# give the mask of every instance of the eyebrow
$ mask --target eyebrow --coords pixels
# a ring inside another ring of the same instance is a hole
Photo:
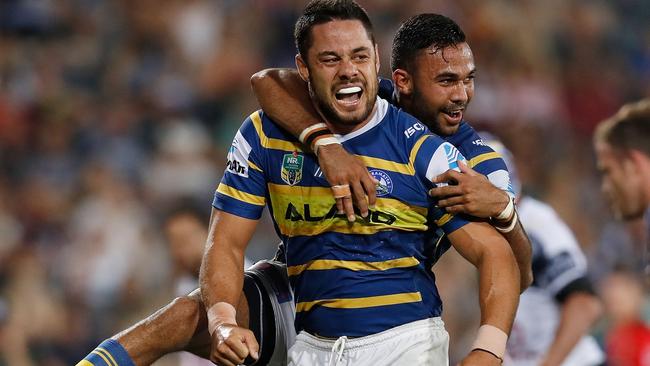
[[[460,74],[456,73],[448,72],[444,72],[435,76],[436,79],[447,78],[458,78]],[[472,69],[468,74],[468,76],[473,76],[475,75],[477,71],[476,69]]]
[[[319,53],[318,52],[317,57],[326,56],[335,56],[339,57],[339,55],[337,52],[333,51],[323,51]],[[370,51],[370,48],[366,46],[360,46],[362,47],[358,47],[352,50],[352,53],[364,52],[365,51]]]

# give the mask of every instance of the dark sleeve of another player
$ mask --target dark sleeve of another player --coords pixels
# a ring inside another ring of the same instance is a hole
[[[568,299],[570,295],[577,293],[586,293],[592,295],[596,295],[593,285],[589,278],[584,276],[574,280],[565,286],[555,295],[555,299],[560,303],[562,303]]]
[[[379,78],[379,82],[378,95],[381,98],[386,100],[392,104],[396,104],[394,102],[394,86],[393,81],[389,79]]]

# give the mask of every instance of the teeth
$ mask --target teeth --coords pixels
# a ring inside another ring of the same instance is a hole
[[[357,93],[361,91],[361,88],[357,86],[353,86],[355,87],[350,87],[341,89],[336,93],[338,94],[350,94]]]

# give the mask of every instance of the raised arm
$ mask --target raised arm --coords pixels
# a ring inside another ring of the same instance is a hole
[[[244,252],[257,224],[257,220],[251,220],[213,209],[210,221],[210,228],[200,271],[200,285],[202,299],[208,314],[208,327],[212,340],[212,350],[210,356],[212,362],[227,365],[235,365],[242,364],[247,357],[258,358],[259,346],[253,334],[250,330],[238,326],[236,320],[236,308],[239,302],[243,286]],[[217,283],[219,291],[215,290]]]
[[[585,290],[585,285],[577,285],[575,284],[588,281],[585,277],[571,284],[577,289],[568,290],[571,292],[566,297],[561,300],[561,312],[560,319],[556,333],[552,343],[545,357],[540,365],[545,366],[560,365],[574,348],[579,341],[587,334],[593,325],[600,317],[603,311],[602,305],[600,301],[591,290]]]
[[[373,207],[376,201],[376,183],[361,160],[347,152],[335,139],[314,107],[309,95],[308,84],[303,81],[295,69],[267,69],[254,74],[251,79],[252,88],[262,108],[275,122],[302,142],[307,149],[316,153],[321,169],[328,182],[333,186],[349,186],[350,195],[336,200],[339,212],[345,212],[350,222],[355,220],[355,214],[353,204],[357,206],[362,217],[368,217],[368,206]]]
[[[532,247],[529,239],[514,210],[509,210],[508,207],[511,201],[509,194],[495,186],[483,175],[466,166],[463,162],[459,162],[460,172],[450,170],[434,179],[434,183],[440,183],[453,181],[458,184],[434,188],[430,190],[429,194],[434,197],[439,198],[437,205],[452,214],[464,213],[475,217],[487,219],[491,218],[494,225],[508,242],[515,256],[518,265],[520,276],[520,291],[522,292],[532,283],[533,279],[531,260],[532,256]]]
[[[472,222],[449,234],[449,240],[459,253],[476,267],[479,273],[479,302],[481,313],[481,326],[476,340],[469,355],[462,361],[460,365],[499,365],[503,358],[508,335],[511,329],[519,299],[519,275],[516,261],[511,249],[504,239],[493,227],[486,223]]]

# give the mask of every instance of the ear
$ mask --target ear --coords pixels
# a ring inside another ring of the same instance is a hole
[[[295,57],[295,61],[297,69],[298,72],[301,78],[307,83],[309,83],[309,70],[306,63],[303,59],[299,53]]]
[[[649,177],[650,177],[650,156],[649,156],[643,152],[636,149],[632,149],[628,151],[629,159],[633,164],[633,168],[636,173]]]
[[[392,78],[396,89],[402,95],[411,95],[413,90],[413,85],[411,76],[406,70],[397,68],[399,69],[394,70],[392,74]]]

